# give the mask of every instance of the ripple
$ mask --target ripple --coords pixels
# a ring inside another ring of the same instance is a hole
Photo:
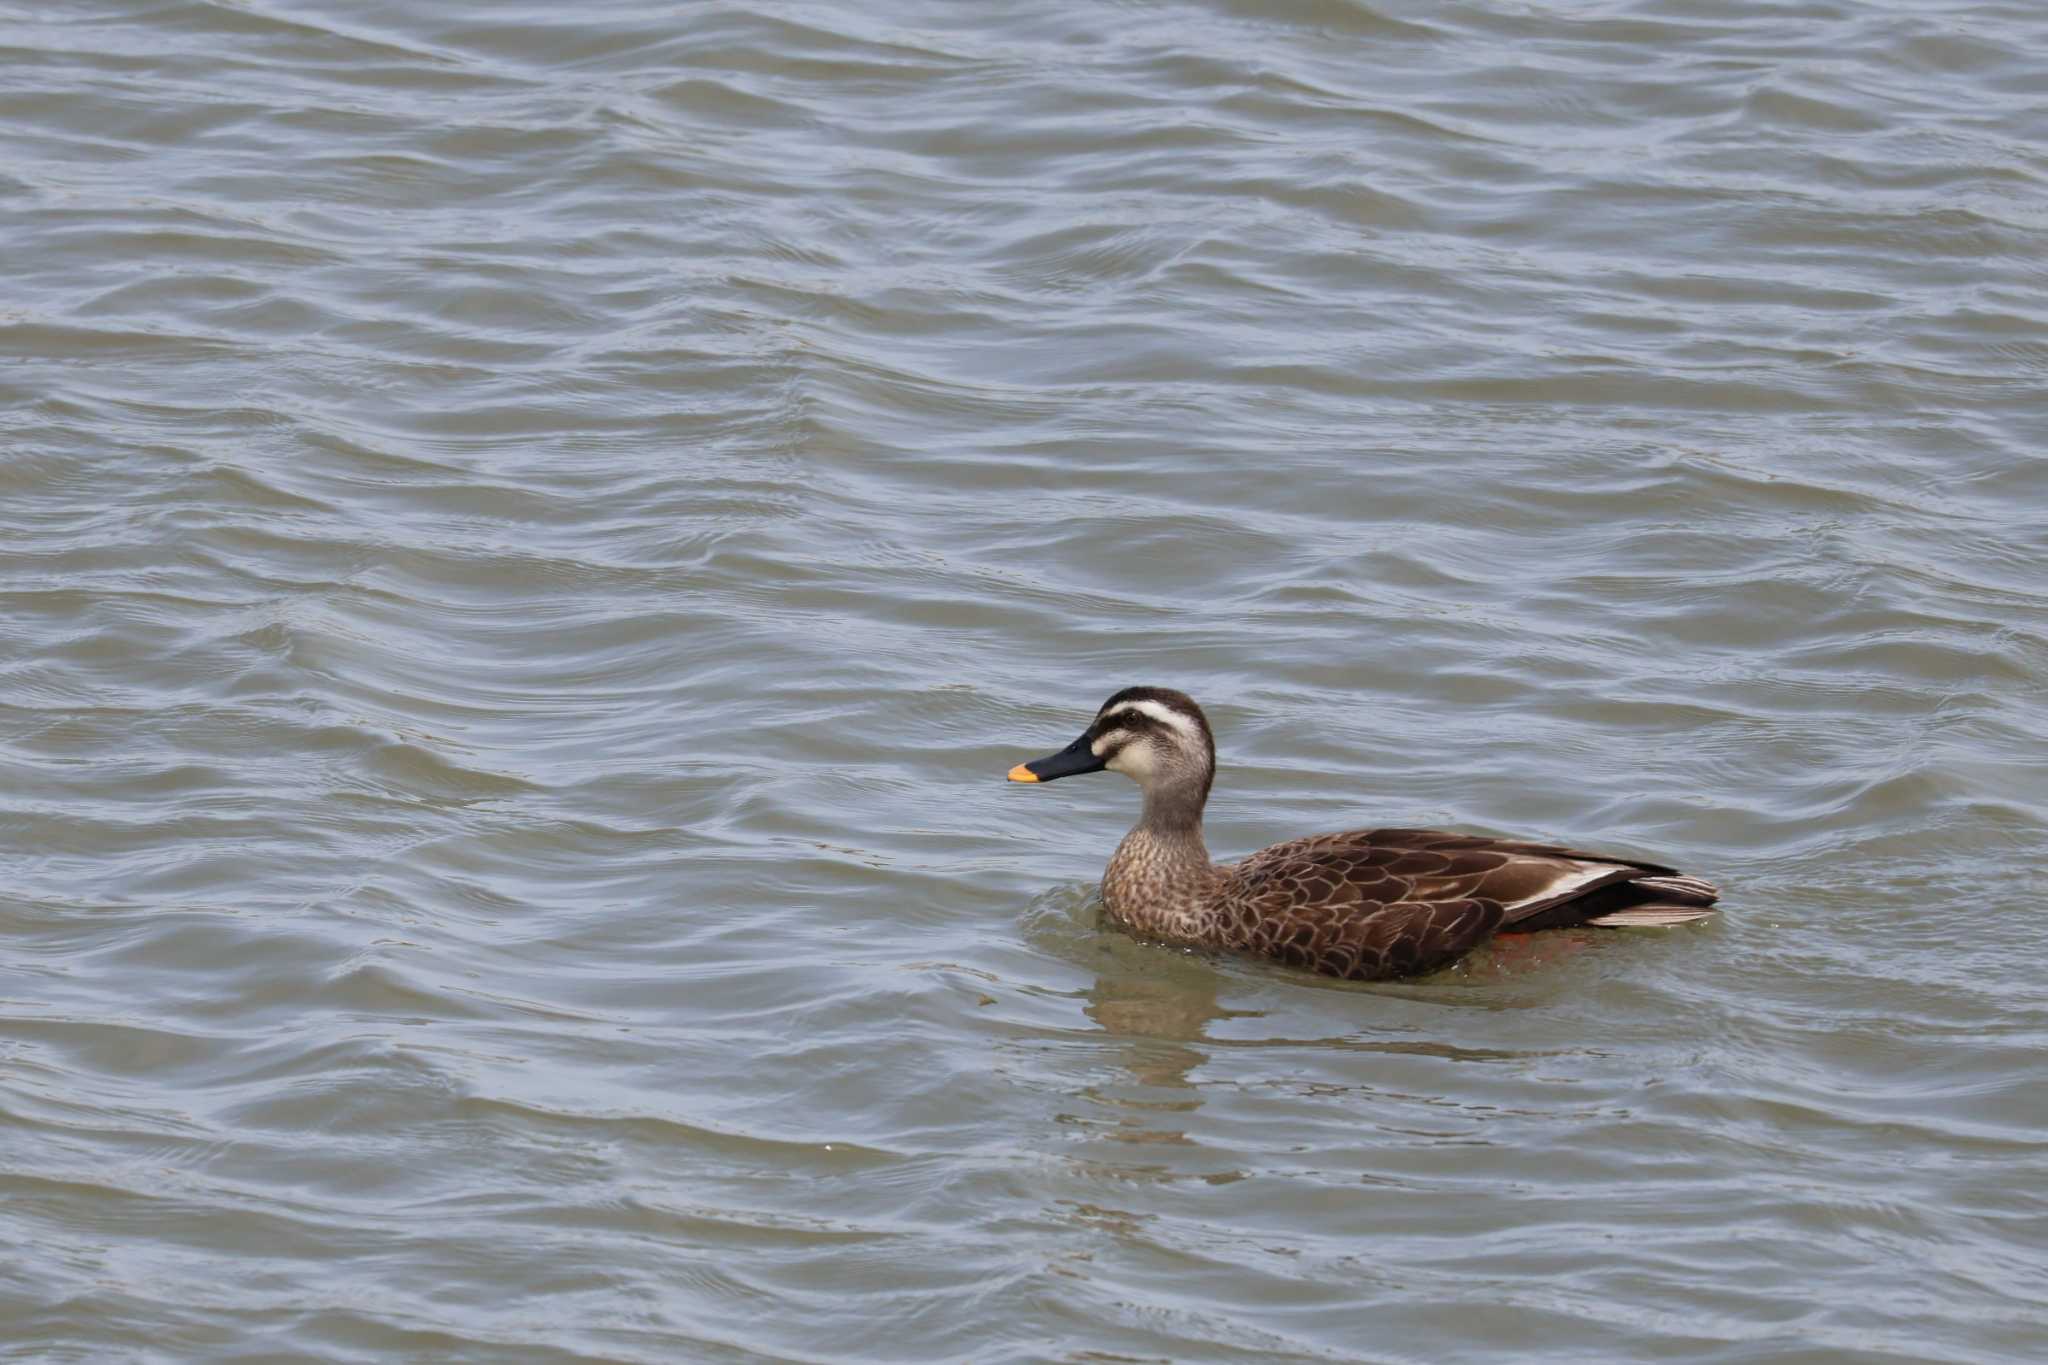
[[[44,1355],[747,1359],[1050,1358],[2025,1358],[2038,1353],[2040,919],[2024,909],[2042,843],[2039,383],[2038,14],[1993,0],[1922,13],[1806,5],[1752,13],[1681,0],[1548,10],[1182,0],[1150,8],[853,7],[335,12],[184,1],[0,17],[10,278],[0,374],[0,847],[0,1100],[13,1136],[0,1241],[35,1249],[3,1289],[13,1339]],[[1563,933],[1491,949],[1429,980],[1361,986],[1135,942],[1102,923],[1093,887],[1132,795],[1108,780],[1027,793],[999,779],[1126,681],[1182,685],[1207,703],[1224,747],[1210,840],[1221,855],[1322,826],[1431,822],[1672,857],[1730,887],[1725,916],[1682,933]]]

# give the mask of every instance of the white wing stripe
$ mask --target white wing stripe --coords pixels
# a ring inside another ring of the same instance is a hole
[[[1555,870],[1550,881],[1530,893],[1503,905],[1509,911],[1538,902],[1558,903],[1592,884],[1610,877],[1619,869],[1613,864],[1592,864],[1581,862],[1566,862],[1546,858],[1525,860],[1542,864],[1552,864]]]

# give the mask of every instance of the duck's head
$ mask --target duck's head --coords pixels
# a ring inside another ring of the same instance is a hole
[[[1214,772],[1214,743],[1209,725],[1199,705],[1180,691],[1155,687],[1130,687],[1116,693],[1102,705],[1091,724],[1075,741],[1059,752],[1013,767],[1007,775],[1012,782],[1040,782],[1107,769],[1133,778],[1149,797],[1171,793],[1192,797],[1197,812],[1206,798]]]

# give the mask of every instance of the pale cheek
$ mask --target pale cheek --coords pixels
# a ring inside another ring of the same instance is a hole
[[[1154,768],[1151,752],[1143,746],[1127,746],[1111,758],[1106,765],[1108,770],[1130,776],[1141,783],[1152,775]]]

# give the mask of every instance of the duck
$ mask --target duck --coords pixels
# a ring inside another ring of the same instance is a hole
[[[1130,777],[1142,790],[1142,812],[1109,861],[1100,889],[1108,918],[1140,939],[1257,956],[1329,976],[1356,981],[1388,980],[1445,969],[1494,936],[1577,926],[1670,926],[1710,917],[1720,894],[1714,884],[1663,865],[1536,842],[1417,828],[1376,828],[1329,833],[1273,844],[1229,865],[1211,861],[1201,823],[1215,775],[1215,737],[1203,710],[1187,694],[1165,687],[1133,686],[1111,695],[1079,737],[1058,752],[1011,767],[1009,781],[1036,784],[1106,770]]]

